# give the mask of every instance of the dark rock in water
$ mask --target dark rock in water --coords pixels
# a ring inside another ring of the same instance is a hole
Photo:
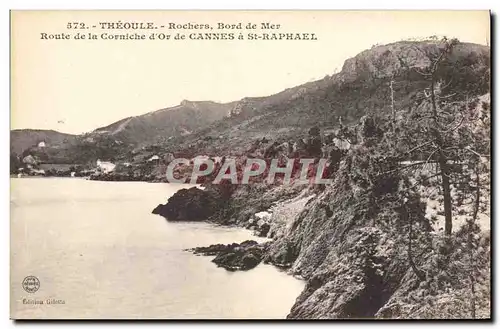
[[[158,206],[153,209],[152,213],[155,214],[159,215],[161,212],[163,208],[164,206],[165,208],[165,205],[159,204]]]
[[[261,237],[266,237],[270,229],[270,224],[266,223],[263,223],[258,229],[258,236]]]
[[[255,267],[260,263],[261,259],[257,258],[254,254],[250,254],[243,256],[243,257],[241,261],[243,265],[244,268],[253,268]]]
[[[218,265],[218,266],[223,267],[229,270],[237,270],[238,268],[237,266],[238,256],[237,254],[230,251],[226,252],[220,253],[211,261],[213,262]]]
[[[207,247],[198,247],[191,249],[188,250],[191,251],[195,254],[199,254],[207,256],[210,256],[217,255],[224,252],[228,252],[234,249],[240,245],[236,243],[232,243],[234,244],[223,245],[225,244],[217,244],[211,245]],[[241,244],[248,242],[249,241],[246,241]],[[254,242],[256,241],[251,241]]]
[[[219,214],[227,207],[228,202],[237,185],[227,184],[208,184],[204,190],[195,187],[187,189],[182,189],[178,191],[171,197],[170,197],[165,205],[159,204],[152,212],[162,216],[171,221],[207,221],[218,222],[219,218],[225,218]]]
[[[258,246],[257,242],[253,240],[247,240],[239,244],[238,243],[226,244],[228,245],[222,244],[217,244],[211,245],[207,247],[199,247],[193,248],[188,250],[196,254],[209,255],[216,255],[222,253],[230,252],[234,250],[242,250],[247,249],[254,246]]]
[[[207,192],[194,187],[189,189],[182,189],[176,192],[168,201],[165,205],[158,205],[151,213],[160,215],[171,221],[202,221],[206,220],[218,210],[220,200],[212,193]]]
[[[263,255],[268,244],[259,244],[255,241],[251,240],[247,240],[240,244],[236,243],[226,245],[220,244],[211,245],[207,247],[196,247],[198,248],[188,249],[196,254],[208,256],[217,256],[211,261],[219,266],[231,271],[244,270],[248,270],[257,266],[262,260]]]

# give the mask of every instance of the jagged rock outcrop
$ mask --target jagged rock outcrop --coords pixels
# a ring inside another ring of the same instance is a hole
[[[202,221],[206,220],[215,213],[218,209],[221,201],[218,195],[209,191],[205,191],[195,187],[188,189],[182,189],[178,191],[171,197],[170,197],[165,205],[158,205],[151,213],[160,215],[171,221]]]
[[[399,217],[395,213],[376,204],[372,193],[361,187],[361,179],[353,168],[357,167],[363,174],[360,163],[364,150],[360,147],[352,152],[341,164],[333,185],[327,187],[317,198],[312,199],[300,215],[295,218],[288,234],[272,242],[265,257],[267,262],[280,265],[290,264],[292,273],[302,276],[307,282],[306,288],[298,298],[288,317],[293,318],[354,318],[373,317],[396,289],[400,281],[409,269],[407,262],[402,257],[396,234],[385,224],[389,218],[396,223]],[[395,180],[387,191],[396,191],[398,184]]]
[[[362,118],[357,131],[348,136],[352,143],[348,149],[321,150],[321,140],[313,130],[307,140],[299,139],[292,151],[299,156],[325,153],[335,164],[332,176],[334,183],[317,189],[317,196],[309,200],[300,213],[292,215],[276,230],[271,219],[269,232],[276,239],[264,248],[260,257],[264,262],[289,268],[291,272],[304,278],[308,283],[291,310],[288,318],[330,318],[399,317],[424,316],[424,303],[412,304],[411,298],[425,299],[430,293],[436,295],[429,300],[435,302],[447,288],[447,274],[435,273],[436,265],[431,243],[416,244],[412,250],[419,258],[412,261],[408,247],[406,222],[399,209],[401,176],[378,178],[381,168],[388,172],[395,168],[390,158],[382,154],[366,155],[370,147],[378,143],[382,132],[370,116],[365,115],[371,111],[386,114],[391,110],[390,87],[395,79],[394,106],[400,109],[412,108],[429,82],[414,69],[424,70],[430,63],[428,56],[440,51],[438,43],[433,41],[420,42],[402,42],[375,47],[347,60],[341,72],[326,80],[313,89],[301,90],[299,98],[280,97],[287,101],[274,102],[251,118],[239,115],[213,125],[210,134],[229,137],[230,143],[221,141],[214,149],[227,151],[251,143],[248,132],[255,136],[272,139],[274,143],[262,147],[264,156],[272,157],[282,152],[283,146],[272,133],[279,132],[285,140],[293,140],[307,132],[304,128],[321,123],[336,122],[340,115],[350,125]],[[440,74],[440,79],[450,74],[455,78],[449,88],[459,93],[466,90],[472,94],[489,89],[489,47],[462,43],[454,49],[447,67]],[[248,225],[256,213],[270,210],[275,203],[299,194],[284,197],[275,186],[241,186],[232,194],[230,202],[226,203],[208,219],[223,224]],[[218,263],[233,269],[246,268],[242,264],[245,252],[234,252],[238,247],[219,246],[207,249],[207,254],[215,255]],[[417,199],[413,220],[420,225],[418,238],[427,237],[429,223]],[[253,254],[244,261],[251,266],[260,259]],[[257,143],[251,152],[260,151]],[[485,255],[490,251],[483,245]],[[433,290],[429,286],[440,287]]]
[[[360,53],[354,57],[346,60],[340,73],[333,78],[344,83],[352,82],[357,80],[393,78],[407,70],[409,66],[421,69],[430,65],[431,61],[428,56],[423,56],[423,54],[435,55],[440,51],[440,47],[443,47],[443,43],[433,40],[426,40],[422,41],[402,41],[384,45],[376,45],[371,48]],[[489,47],[470,43],[459,43],[454,49],[451,55],[452,60],[457,61],[472,55],[478,58],[489,58]]]
[[[171,221],[209,221],[226,224],[225,219],[222,215],[228,207],[229,201],[237,185],[227,184],[207,184],[204,189],[194,187],[187,189],[178,190],[175,194],[168,199],[166,204],[159,204],[151,213],[160,215]]]
[[[222,267],[229,271],[248,270],[257,266],[262,260],[263,255],[266,249],[267,244],[259,244],[255,241],[251,240],[247,240],[239,244],[235,243],[226,245],[222,244],[211,245],[207,247],[197,247],[189,250],[196,254],[199,254],[207,256],[216,256],[212,261],[220,267]]]
[[[219,211],[212,216],[211,221],[223,224],[235,225],[235,224],[251,228],[257,228],[257,231],[265,231],[266,227],[261,228],[267,221],[259,219],[255,220],[255,214],[267,211],[274,205],[279,202],[292,198],[298,195],[304,187],[303,185],[292,185],[278,186],[275,188],[271,188],[265,183],[256,183],[245,185],[229,185],[233,188],[229,199]],[[210,185],[206,189],[219,188],[222,186]]]
[[[271,213],[264,211],[265,212],[261,212],[257,213],[249,219],[247,224],[245,226],[250,229],[254,229],[259,237],[266,237],[270,229],[270,219],[272,215]]]

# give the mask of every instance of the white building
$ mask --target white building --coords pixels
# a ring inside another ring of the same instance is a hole
[[[42,148],[46,147],[46,143],[43,141],[42,141],[38,143],[38,147]]]
[[[102,161],[98,159],[97,162],[97,166],[103,173],[107,173],[111,172],[115,169],[116,165],[110,162]]]

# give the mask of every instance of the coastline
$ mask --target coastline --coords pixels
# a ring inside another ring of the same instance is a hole
[[[213,262],[231,271],[238,270],[251,271],[259,262],[270,264],[304,280],[307,284],[286,318],[292,319],[341,318],[406,318],[439,316],[421,300],[422,296],[444,302],[446,296],[458,302],[462,297],[463,290],[458,281],[453,281],[452,295],[441,289],[436,281],[438,270],[434,262],[435,252],[426,248],[426,243],[416,241],[413,247],[421,253],[417,265],[408,267],[405,229],[386,222],[398,223],[400,216],[397,211],[391,210],[393,206],[382,199],[376,204],[373,199],[381,197],[360,185],[371,172],[364,172],[353,168],[364,168],[364,161],[378,161],[365,156],[366,149],[361,146],[352,149],[341,162],[332,184],[324,187],[312,186],[302,187],[283,186],[240,185],[231,190],[230,196],[221,195],[217,186],[208,185],[204,191],[184,191],[183,198],[170,198],[165,205],[159,205],[155,212],[172,221],[183,220],[178,214],[187,209],[193,200],[203,200],[206,196],[209,200],[199,212],[207,211],[207,216],[200,220],[226,225],[252,227],[255,221],[261,221],[257,228],[265,224],[270,226],[265,235],[271,237],[271,241],[257,245],[247,241],[242,244],[201,246],[191,251],[214,257]],[[467,254],[459,247],[463,242],[465,226],[457,226],[449,243],[456,259],[467,259]],[[477,243],[481,246],[477,255],[479,262],[489,262],[490,231],[479,231]],[[448,238],[425,225],[418,229],[422,239],[434,239],[438,244]],[[273,211],[281,206],[288,211],[287,206],[301,199],[302,203],[279,221],[279,212]],[[388,195],[398,195],[398,183],[393,184]],[[488,316],[486,305],[478,311],[478,316]],[[270,214],[264,221],[256,215],[263,212]],[[455,269],[457,275],[467,275],[466,269]],[[405,179],[398,175],[386,181]],[[489,276],[486,266],[480,275]],[[419,271],[425,271],[426,275],[423,279]],[[480,297],[481,303],[486,303],[485,297]],[[195,199],[189,199],[191,192]]]

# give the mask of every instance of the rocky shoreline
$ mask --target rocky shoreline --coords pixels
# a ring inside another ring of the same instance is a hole
[[[225,245],[223,244],[217,244],[206,247],[198,247],[186,250],[194,253],[195,255],[212,256],[216,257],[212,260],[217,266],[222,267],[229,271],[248,270],[256,267],[263,259],[263,255],[265,254],[268,243],[259,244],[258,242],[251,240],[247,240],[241,243],[234,243]]]
[[[218,266],[230,271],[250,270],[262,262],[274,265],[306,280],[306,287],[297,299],[288,315],[288,319],[378,318],[403,318],[456,317],[456,314],[437,314],[433,305],[447,305],[446,298],[458,303],[461,297],[457,295],[463,291],[458,280],[443,277],[436,263],[442,255],[426,247],[419,239],[434,239],[436,244],[443,243],[444,236],[433,236],[422,216],[414,225],[419,232],[413,246],[414,253],[419,255],[413,266],[409,262],[405,230],[399,212],[387,200],[387,196],[398,194],[400,176],[388,177],[379,183],[385,191],[384,198],[377,195],[378,187],[367,189],[362,184],[371,175],[363,170],[366,161],[377,161],[365,155],[366,149],[359,147],[350,151],[348,156],[342,161],[332,184],[321,188],[310,186],[291,186],[239,185],[228,190],[215,185],[206,185],[204,190],[195,188],[180,190],[163,205],[159,205],[153,212],[173,221],[193,219],[254,229],[257,235],[268,237],[272,240],[261,244],[254,241],[247,241],[225,245],[202,246],[188,250],[196,254],[214,257],[213,262]],[[479,232],[478,242],[481,252],[476,256],[483,262],[489,262],[489,232]],[[462,230],[453,235],[449,246],[450,250],[461,250],[452,256],[463,263],[468,255],[459,248],[463,240]],[[489,275],[486,266],[483,275]]]
[[[84,177],[89,180],[163,182],[184,180],[201,184],[203,188],[182,189],[151,211],[171,221],[202,221],[251,229],[257,236],[271,239],[265,243],[246,241],[225,245],[200,246],[189,251],[213,257],[216,265],[231,271],[250,270],[262,262],[272,264],[304,279],[308,283],[287,316],[292,319],[371,318],[416,318],[437,319],[491,318],[491,231],[491,48],[487,46],[434,36],[420,40],[409,40],[374,46],[345,61],[340,72],[264,97],[248,97],[228,103],[182,101],[178,106],[124,119],[81,135],[62,134],[54,131],[22,130],[10,132],[15,145],[11,148],[10,173],[19,176]],[[290,180],[296,180],[301,172],[301,160],[313,159],[309,172],[315,177],[332,179],[329,183],[304,185],[265,183],[259,173],[253,176],[250,184],[244,184],[242,179],[248,159],[264,161],[263,177],[272,161],[283,168],[291,160]],[[212,184],[228,159],[234,162],[236,183]],[[196,161],[208,160],[203,175],[193,175]],[[317,170],[322,159],[328,164],[322,171]]]

